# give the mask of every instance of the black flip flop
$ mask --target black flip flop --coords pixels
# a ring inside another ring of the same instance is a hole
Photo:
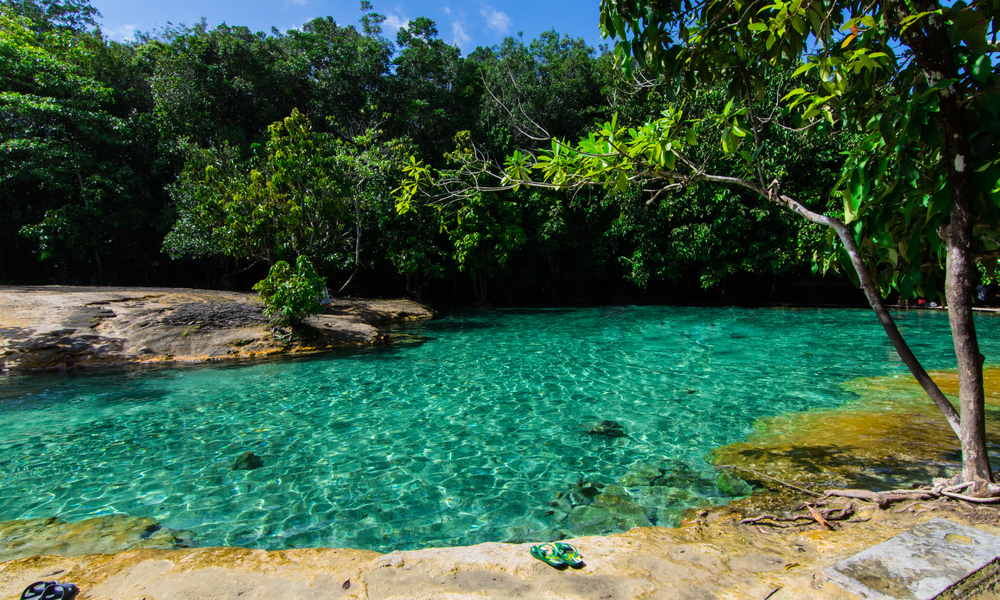
[[[71,583],[63,584],[55,583],[48,586],[40,600],[72,600],[75,598],[79,591],[78,587]]]
[[[47,581],[41,581],[30,584],[23,592],[20,597],[20,600],[41,600],[43,597],[48,587],[55,584],[57,582]]]

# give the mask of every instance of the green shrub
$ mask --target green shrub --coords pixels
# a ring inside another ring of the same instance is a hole
[[[290,325],[299,323],[307,316],[318,313],[322,308],[320,300],[325,290],[325,279],[318,275],[308,257],[298,256],[294,272],[286,261],[279,261],[272,265],[267,277],[252,287],[258,293],[264,305],[265,314],[279,325]]]

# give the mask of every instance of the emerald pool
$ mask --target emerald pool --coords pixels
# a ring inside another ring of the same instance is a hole
[[[567,520],[555,498],[581,480],[613,485],[644,464],[662,464],[657,502],[644,502],[638,519],[672,526],[685,507],[722,502],[735,491],[718,489],[705,455],[715,447],[742,439],[761,416],[839,406],[852,398],[840,385],[847,379],[904,371],[870,311],[655,307],[606,307],[562,310],[504,310],[458,314],[410,328],[426,342],[319,358],[228,367],[106,373],[91,376],[0,377],[0,520],[56,516],[70,521],[117,513],[153,517],[169,528],[192,531],[196,544],[276,548],[324,546],[386,550],[510,540],[538,540],[615,528],[598,520]],[[953,367],[946,315],[927,311],[900,313],[901,327],[928,368]],[[988,362],[1000,345],[1000,320],[982,316],[977,323]],[[231,470],[236,457],[248,450],[262,457],[263,466],[254,470]],[[624,436],[590,434],[587,430],[603,420],[616,422]]]

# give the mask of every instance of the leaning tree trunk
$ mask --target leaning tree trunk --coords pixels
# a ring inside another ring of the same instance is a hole
[[[946,421],[957,437],[961,438],[962,424],[960,416],[949,401],[918,360],[903,337],[881,297],[878,288],[863,259],[850,230],[843,222],[836,218],[812,211],[796,200],[776,189],[767,190],[740,178],[703,174],[701,178],[708,181],[741,187],[753,191],[769,201],[798,214],[811,222],[825,226],[833,230],[840,240],[858,278],[860,287],[898,355],[928,396],[941,411]]]

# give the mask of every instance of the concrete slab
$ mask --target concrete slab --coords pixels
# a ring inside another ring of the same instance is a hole
[[[849,591],[871,600],[931,600],[957,582],[989,564],[1000,555],[1000,538],[980,530],[942,519],[934,519],[844,560],[826,570],[831,579]]]

